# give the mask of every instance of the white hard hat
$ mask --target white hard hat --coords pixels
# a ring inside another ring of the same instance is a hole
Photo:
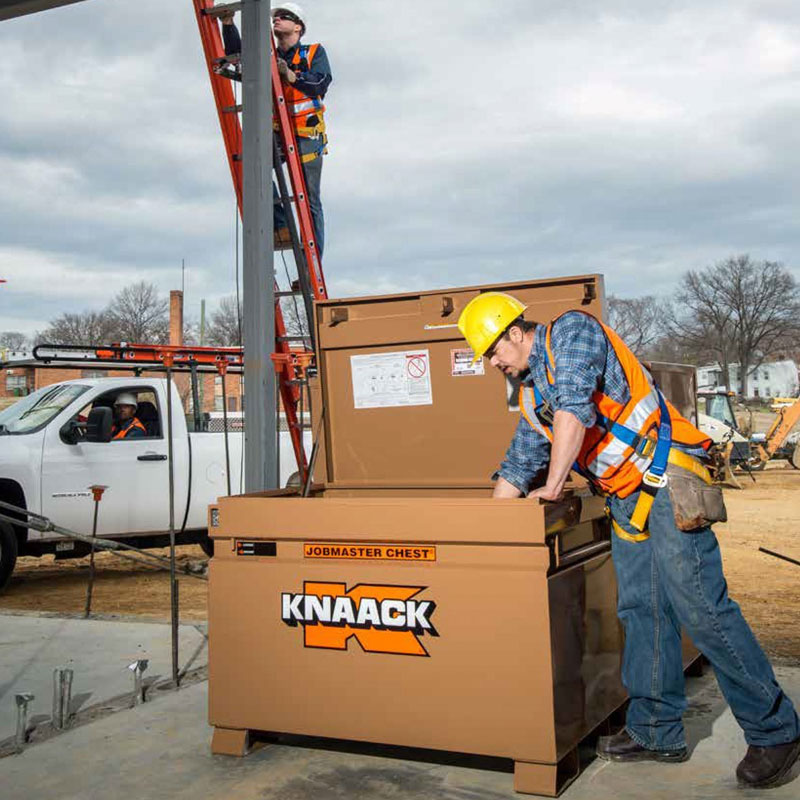
[[[128,392],[123,392],[117,396],[114,402],[114,406],[123,405],[137,406],[138,402],[135,394]]]
[[[284,3],[279,3],[273,6],[271,10],[272,17],[277,11],[282,10],[289,12],[298,18],[302,24],[304,31],[306,27],[306,15],[302,7],[295,3],[289,2]]]

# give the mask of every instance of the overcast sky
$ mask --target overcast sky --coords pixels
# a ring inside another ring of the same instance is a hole
[[[681,272],[739,253],[782,261],[800,276],[800,8],[796,0],[651,0],[496,0],[430,0],[425,4],[383,0],[306,0],[308,40],[326,44],[335,78],[327,97],[330,146],[322,177],[326,232],[325,272],[332,296],[414,290],[590,272],[604,272],[608,291],[624,296],[669,292]],[[186,258],[187,315],[198,317],[201,297],[212,305],[234,291],[234,198],[190,0],[90,0],[0,24],[0,276],[0,328],[34,332],[61,312],[103,307],[114,293],[135,279],[154,281],[164,292],[181,286],[180,259]]]

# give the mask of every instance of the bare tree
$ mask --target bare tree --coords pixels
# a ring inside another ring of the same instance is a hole
[[[108,313],[114,321],[120,341],[148,343],[163,343],[169,340],[168,300],[160,297],[154,284],[141,281],[124,289],[115,296],[108,307]]]
[[[608,298],[609,320],[610,326],[615,330],[636,356],[647,357],[651,348],[663,334],[665,319],[665,301],[652,295],[633,298],[620,298],[610,294]]]
[[[675,299],[677,311],[670,320],[670,328],[676,337],[697,353],[716,357],[722,367],[725,384],[730,387],[729,365],[735,359],[739,361],[742,379],[741,394],[747,397],[749,373],[769,357],[788,348],[800,329],[798,318],[800,311],[800,289],[790,272],[777,262],[756,262],[747,255],[734,256],[701,271],[689,271],[683,277]]]
[[[242,312],[241,303],[237,306],[236,295],[222,298],[218,307],[211,315],[210,321],[205,334],[206,341],[210,344],[220,346],[241,346],[241,324]]]
[[[80,345],[87,345],[113,342],[118,339],[115,323],[107,311],[87,311],[77,313],[65,313],[53,319],[47,329],[36,334],[35,340],[40,343]]]
[[[299,298],[291,297],[287,297],[281,299],[281,309],[286,329],[288,335],[309,337],[309,327],[304,305]]]
[[[780,263],[767,261],[755,262],[746,254],[731,258],[714,266],[713,271],[722,286],[722,293],[731,311],[735,329],[734,344],[740,365],[742,378],[742,396],[747,397],[748,380],[750,371],[757,368],[764,360],[782,349],[800,330],[800,288],[791,273]]]
[[[721,365],[724,384],[730,388],[730,364],[734,349],[734,323],[731,310],[721,290],[718,279],[707,271],[689,271],[683,275],[678,289],[675,294],[675,302],[670,308],[667,324],[670,335],[689,353],[694,363],[706,362],[714,358]]]
[[[16,331],[2,331],[0,334],[0,349],[7,349],[13,351],[20,351],[25,349],[28,344],[28,337],[23,333]]]

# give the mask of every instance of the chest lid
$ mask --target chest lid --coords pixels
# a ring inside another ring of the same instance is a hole
[[[519,418],[518,389],[484,359],[473,368],[469,349],[456,326],[460,313],[469,301],[484,291],[506,291],[528,305],[525,318],[544,324],[569,309],[580,309],[605,320],[605,301],[602,275],[592,275],[467,287],[425,292],[319,301],[315,306],[319,373],[319,385],[313,411],[317,420],[324,405],[322,444],[325,452],[315,471],[315,479],[332,485],[410,488],[489,487],[491,477],[502,460]]]

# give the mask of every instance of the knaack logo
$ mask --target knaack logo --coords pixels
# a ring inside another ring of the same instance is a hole
[[[439,636],[431,620],[436,607],[434,601],[415,599],[427,587],[357,584],[348,590],[345,583],[321,582],[304,582],[303,593],[281,593],[281,616],[284,623],[293,627],[302,625],[304,630],[304,646],[311,648],[347,650],[350,638],[354,637],[365,652],[423,656],[430,655],[419,639],[424,635]]]

